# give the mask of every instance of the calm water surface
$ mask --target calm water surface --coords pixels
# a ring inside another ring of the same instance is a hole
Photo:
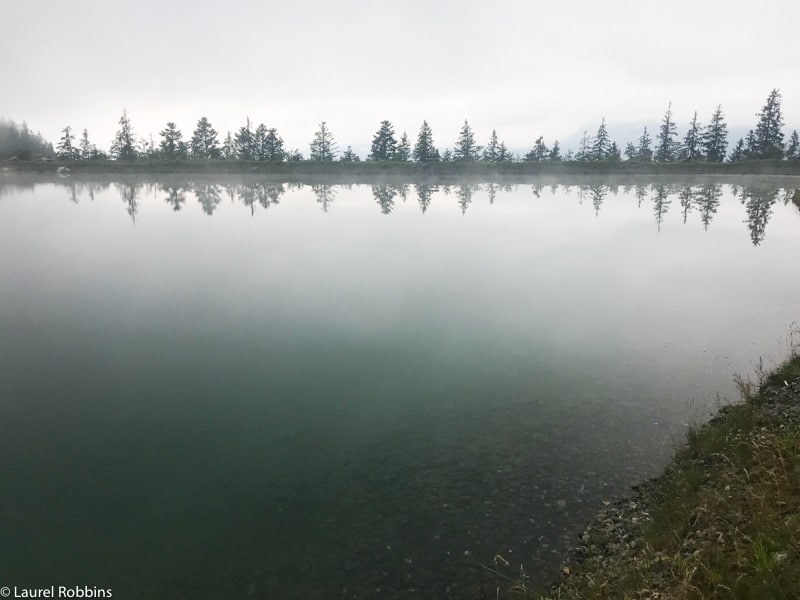
[[[789,200],[799,185],[751,182],[693,185],[667,180],[655,185],[301,186],[250,180],[80,182],[69,179],[39,182],[0,177],[0,585],[83,585],[112,588],[115,598],[468,598],[506,584],[480,565],[539,583],[553,577],[571,540],[598,506],[662,467],[690,421],[706,419],[718,398],[734,398],[732,374],[750,372],[760,355],[769,362],[782,358],[791,321],[799,319],[800,210]]]

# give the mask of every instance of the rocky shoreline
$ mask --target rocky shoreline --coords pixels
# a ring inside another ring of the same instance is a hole
[[[800,527],[800,359],[797,355],[773,373],[762,377],[759,387],[740,380],[743,402],[724,407],[707,423],[689,434],[687,446],[679,450],[661,475],[634,488],[634,496],[615,501],[599,512],[581,535],[558,582],[554,583],[545,599],[612,598],[793,598],[800,590],[792,584],[800,578],[800,550],[794,537]]]

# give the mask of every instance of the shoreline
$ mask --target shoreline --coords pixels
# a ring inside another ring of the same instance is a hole
[[[743,401],[724,406],[703,426],[690,429],[686,441],[660,475],[633,487],[633,495],[616,500],[598,512],[576,542],[562,570],[562,576],[544,597],[523,591],[523,597],[556,600],[631,598],[669,599],[708,598],[795,598],[800,585],[800,355],[795,347],[790,358],[770,373],[758,371],[759,383],[736,379]]]

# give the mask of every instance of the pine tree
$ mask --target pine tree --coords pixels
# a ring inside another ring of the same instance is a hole
[[[432,131],[427,121],[423,121],[417,139],[413,152],[413,159],[418,162],[432,162],[440,160],[438,151],[434,145]]]
[[[201,117],[198,121],[190,143],[192,156],[203,159],[219,158],[220,153],[218,142],[217,132],[212,126],[206,117]]]
[[[593,142],[591,150],[591,159],[597,161],[606,160],[609,156],[611,145],[611,141],[606,126],[604,116]]]
[[[664,116],[657,139],[657,143],[654,155],[655,162],[671,162],[675,160],[676,156],[676,148],[677,144],[674,139],[677,134],[676,127],[672,117],[671,101]]]
[[[453,151],[453,159],[459,161],[469,161],[480,159],[481,146],[476,144],[474,134],[465,118],[464,124],[461,129]]]
[[[387,119],[380,123],[379,129],[373,137],[369,159],[376,161],[382,161],[394,159],[397,148],[397,143],[393,126]]]
[[[728,143],[727,139],[728,133],[727,126],[721,109],[721,105],[718,105],[702,138],[702,148],[707,161],[714,162],[721,162],[725,159]]]
[[[406,162],[410,160],[411,156],[411,152],[410,143],[407,135],[405,131],[404,131],[401,137],[400,142],[397,147],[394,159],[401,162]]]
[[[77,151],[71,142],[76,138],[72,133],[70,126],[65,126],[62,131],[62,136],[57,146],[56,151],[58,157],[62,159],[70,160],[77,157]]]
[[[222,157],[226,159],[230,159],[235,157],[235,150],[234,141],[231,134],[230,130],[229,130],[224,141],[221,150]]]
[[[499,148],[499,143],[497,135],[495,130],[493,130],[488,143],[484,150],[483,159],[488,162],[498,162]]]
[[[137,154],[135,146],[135,138],[132,131],[131,122],[125,109],[119,121],[120,128],[117,132],[111,146],[111,154],[113,158],[120,160],[131,160],[136,158]]]
[[[619,162],[621,159],[621,154],[619,148],[616,143],[617,142],[612,142],[606,160],[614,162]]]
[[[639,139],[639,144],[637,150],[637,160],[648,162],[652,160],[653,154],[651,147],[652,140],[645,125],[642,136]]]
[[[505,143],[501,141],[498,151],[498,155],[497,162],[513,162],[514,158],[511,152],[507,148]]]
[[[268,134],[266,126],[262,123],[256,129],[253,135],[253,157],[255,160],[262,161],[266,160],[266,139]]]
[[[684,159],[691,161],[702,158],[702,141],[703,137],[702,128],[697,122],[697,112],[696,110],[683,142],[682,154]]]
[[[94,157],[96,150],[90,142],[87,129],[84,129],[79,146],[80,148],[80,157],[85,160],[88,160]]]
[[[175,122],[168,122],[165,129],[160,132],[162,139],[159,146],[161,152],[163,156],[173,159],[179,157],[181,153],[182,135],[181,131],[177,129]]]
[[[800,140],[798,136],[798,132],[796,129],[792,131],[786,151],[785,155],[787,159],[800,159]]]
[[[453,162],[454,160],[454,155],[453,151],[449,148],[446,148],[442,154],[441,157],[441,161],[444,162]]]
[[[628,160],[636,160],[637,156],[637,150],[632,142],[628,142],[626,146],[625,152],[625,156],[626,156]]]
[[[310,145],[310,160],[320,162],[328,162],[333,161],[337,153],[337,147],[332,134],[325,121],[320,123],[319,129],[316,133],[314,139]]]
[[[757,138],[755,133],[753,129],[750,129],[745,139],[745,145],[744,158],[748,159],[759,158],[759,152]]]
[[[250,123],[249,116],[246,121],[246,126],[240,127],[239,131],[235,134],[233,146],[236,157],[241,160],[254,160],[254,138]]]
[[[778,159],[783,158],[784,150],[784,136],[782,129],[784,123],[781,110],[781,95],[778,89],[773,89],[769,95],[766,103],[759,114],[759,121],[755,130],[754,156],[763,159]]]

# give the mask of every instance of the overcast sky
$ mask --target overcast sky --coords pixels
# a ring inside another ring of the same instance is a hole
[[[123,109],[127,108],[137,136],[157,135],[167,121],[175,121],[188,138],[199,117],[207,116],[221,135],[242,125],[246,118],[278,128],[288,146],[306,153],[319,121],[327,121],[340,147],[366,148],[381,119],[389,119],[399,133],[406,129],[413,141],[423,119],[429,120],[437,147],[452,146],[466,117],[483,144],[493,128],[514,149],[529,148],[537,136],[562,140],[584,127],[596,130],[602,116],[613,124],[659,120],[670,100],[680,129],[685,127],[695,108],[704,122],[720,102],[731,125],[751,125],[773,86],[782,91],[784,116],[789,127],[800,129],[800,52],[797,35],[800,5],[796,0],[764,1],[645,0],[493,1],[407,0],[383,3],[375,0],[193,1],[36,0],[3,3],[0,13],[4,23],[0,46],[4,64],[0,94],[0,115],[27,123],[55,142],[64,124],[89,132],[91,141],[107,149]]]

